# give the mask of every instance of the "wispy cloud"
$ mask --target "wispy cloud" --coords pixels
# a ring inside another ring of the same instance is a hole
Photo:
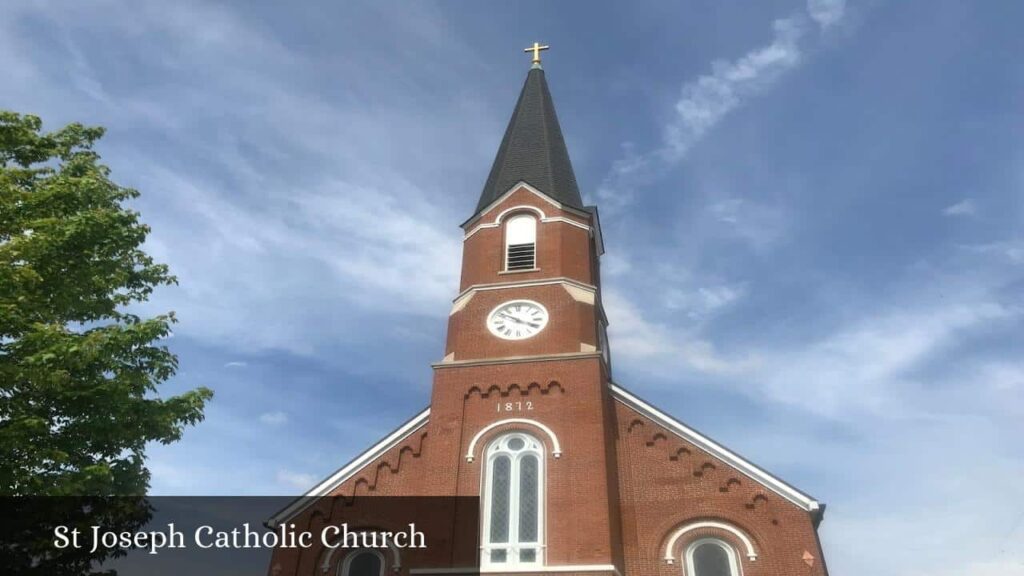
[[[280,411],[262,413],[259,417],[259,421],[264,424],[272,426],[279,426],[288,422],[289,418],[287,413]]]
[[[826,28],[839,22],[845,14],[846,4],[845,0],[808,0],[807,5],[807,10],[812,19],[819,24],[822,28]]]
[[[456,178],[476,176],[467,163],[453,160],[480,156],[477,139],[484,139],[492,122],[474,94],[416,95],[404,87],[416,78],[400,68],[419,70],[418,59],[396,47],[391,55],[373,52],[382,65],[338,70],[364,63],[363,59],[324,59],[300,55],[244,12],[209,4],[170,5],[144,1],[114,10],[86,10],[72,1],[13,7],[0,24],[0,53],[33,54],[42,49],[15,24],[23,20],[44,22],[62,41],[45,49],[73,63],[69,78],[41,73],[27,65],[24,83],[5,87],[5,101],[47,112],[49,121],[117,122],[122,137],[105,139],[100,149],[118,181],[144,191],[138,207],[153,229],[146,248],[180,278],[181,286],[162,290],[147,308],[180,311],[179,335],[238,350],[281,349],[308,355],[322,342],[351,337],[344,328],[367,314],[411,314],[443,318],[446,302],[457,287],[460,213],[454,213],[447,192]],[[439,32],[446,24],[427,6],[387,15],[381,22],[431,49],[453,49],[460,41]],[[326,70],[339,77],[359,77],[358,85],[343,85],[333,99],[325,98],[318,83]],[[139,45],[137,56],[98,62],[96,54],[117,41]],[[90,101],[91,117],[82,118],[60,95],[71,91]],[[438,69],[436,73],[456,75],[477,63],[471,58]],[[444,148],[422,145],[423,138],[443,139],[446,131],[459,132]],[[391,95],[392,100],[368,102],[363,92]],[[359,43],[360,30],[351,30],[341,41]],[[127,135],[153,145],[123,145]],[[392,330],[387,338],[401,338],[409,331]],[[119,68],[119,74],[99,73],[104,66]],[[374,6],[358,6],[353,11],[375,12]],[[346,301],[348,306],[329,306],[331,301]],[[125,83],[120,79],[137,76],[139,82]],[[315,309],[330,309],[327,319]]]
[[[814,340],[799,339],[782,346],[763,346],[723,352],[702,334],[699,324],[680,327],[679,322],[667,323],[647,319],[643,311],[613,290],[606,295],[616,358],[632,369],[672,381],[680,368],[721,378],[718,383],[761,401],[787,405],[828,418],[849,420],[865,413],[903,418],[918,414],[918,408],[907,402],[926,385],[914,374],[945,349],[958,346],[976,330],[987,330],[1001,323],[1019,321],[1023,311],[1000,303],[993,294],[943,294],[940,300],[920,301],[920,295],[908,295],[908,300],[890,308],[859,315],[856,321],[842,325]],[[974,376],[1005,389],[1015,389],[1024,378],[1014,365],[982,366]],[[738,296],[732,289],[706,294],[711,306],[728,304]]]
[[[977,208],[974,200],[968,198],[947,207],[943,209],[943,214],[949,216],[974,216],[977,212]]]
[[[624,143],[622,157],[615,162],[595,193],[603,205],[614,211],[633,199],[638,188],[655,180],[680,161],[717,125],[736,109],[774,85],[784,73],[796,67],[803,58],[805,49],[801,44],[815,22],[823,31],[837,24],[845,14],[844,0],[809,0],[806,10],[776,20],[772,23],[773,37],[769,44],[754,49],[734,60],[718,60],[711,63],[711,71],[685,83],[674,106],[674,115],[664,130],[661,147],[647,152],[638,151],[633,143]]]
[[[288,489],[297,493],[304,493],[315,484],[318,479],[314,475],[285,469],[279,469],[276,474],[276,480],[279,484]]]
[[[775,247],[785,236],[790,224],[790,214],[787,209],[777,203],[771,203],[730,196],[718,199],[710,199],[704,210],[709,218],[723,225],[717,230],[740,240],[747,246],[756,251],[763,251]]]
[[[764,375],[751,380],[761,392],[773,401],[794,405],[807,411],[835,418],[855,418],[864,412],[905,418],[919,411],[907,400],[919,392],[924,384],[912,373],[948,346],[956,347],[973,330],[989,327],[992,323],[1019,317],[1019,312],[993,301],[974,300],[959,303],[938,301],[925,305],[904,304],[905,309],[866,316],[817,342],[776,350],[765,360]]]
[[[961,245],[960,248],[967,252],[980,255],[1002,258],[1014,264],[1024,264],[1024,240],[1012,239],[1000,241],[974,244]]]
[[[740,374],[757,365],[757,359],[752,357],[728,357],[719,352],[711,342],[698,336],[694,330],[653,321],[646,318],[641,310],[615,289],[605,290],[602,302],[609,313],[612,347],[616,359],[621,359],[634,371],[665,377],[678,374],[680,370],[717,375]]]
[[[804,34],[805,21],[800,15],[777,20],[773,23],[774,39],[769,45],[754,50],[734,61],[717,61],[712,64],[712,72],[683,85],[681,97],[675,105],[676,118],[667,128],[665,134],[665,148],[659,151],[671,163],[684,157],[690,149],[729,113],[750,97],[762,91],[775,82],[782,73],[794,67],[800,61],[801,51],[798,42]]]
[[[840,515],[833,513],[822,529],[830,565],[856,565],[871,573],[898,576],[923,576],[933,574],[944,576],[1024,576],[1024,524],[1021,519],[1024,509],[1018,504],[1024,496],[1024,489],[1017,480],[1024,472],[1020,461],[1008,456],[999,446],[1010,440],[983,417],[962,417],[928,421],[916,420],[910,425],[896,428],[871,420],[877,430],[863,432],[864,442],[856,447],[826,444],[820,449],[837,451],[833,473],[847,475],[851,483],[869,482],[873,488],[871,496],[858,498],[855,506],[847,506]],[[902,547],[916,551],[912,556],[891,556],[853,551],[886,549],[894,535],[899,533]],[[913,485],[910,489],[876,480],[880,469]],[[945,458],[952,451],[969,454],[968,465]],[[965,487],[983,485],[985,490],[969,490]],[[857,454],[865,447],[870,447],[871,454]],[[952,547],[958,551],[952,555],[944,552]],[[873,467],[873,472],[859,470]]]
[[[753,49],[735,60],[719,60],[711,63],[710,71],[684,83],[669,122],[663,132],[660,146],[643,152],[633,143],[622,144],[622,156],[615,161],[596,192],[602,208],[614,214],[634,199],[639,189],[661,178],[734,110],[771,87],[788,71],[798,66],[804,57],[803,40],[815,26],[824,30],[839,23],[846,11],[843,0],[811,0],[803,10],[772,22],[773,37],[768,44]],[[736,374],[760,365],[760,359],[753,355],[724,356],[708,339],[698,336],[699,325],[681,329],[645,319],[642,311],[628,300],[625,292],[607,291],[605,298],[614,298],[615,305],[609,305],[616,351],[634,366],[647,366],[654,357],[660,365],[713,374]],[[734,238],[756,251],[771,249],[783,238],[789,225],[790,213],[780,205],[719,192],[709,196],[705,205],[699,209],[701,222],[714,222],[714,235]],[[671,309],[682,310],[692,319],[703,318],[735,303],[746,291],[743,281],[679,286],[675,281],[666,291],[665,303]]]
[[[674,287],[667,290],[665,304],[671,310],[679,310],[692,319],[703,319],[731,306],[746,295],[747,288],[745,284],[736,283],[705,286],[700,286],[695,289],[678,288]]]

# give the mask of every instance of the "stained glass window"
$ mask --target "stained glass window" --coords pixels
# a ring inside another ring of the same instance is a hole
[[[530,454],[524,456],[520,459],[519,480],[519,542],[537,542],[538,530],[538,460],[536,455]]]
[[[490,543],[505,543],[509,542],[510,496],[511,483],[510,479],[511,471],[511,460],[508,456],[502,455],[494,459],[492,470],[491,487],[490,532]]]
[[[485,494],[487,528],[485,532],[484,563],[507,565],[524,564],[537,564],[541,562],[541,530],[543,514],[543,444],[531,436],[514,431],[493,441],[487,450],[488,464]]]

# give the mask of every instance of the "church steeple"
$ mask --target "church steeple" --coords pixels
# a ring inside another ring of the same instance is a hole
[[[324,496],[341,496],[346,504],[368,496],[461,496],[480,503],[479,509],[458,502],[453,510],[460,519],[446,533],[471,542],[471,554],[458,559],[461,548],[433,554],[381,554],[373,550],[336,551],[329,547],[275,549],[270,573],[292,576],[327,573],[340,575],[472,572],[476,574],[582,574],[589,576],[729,576],[828,576],[816,531],[823,505],[614,384],[600,280],[601,232],[597,208],[583,206],[540,62],[541,44],[534,43],[531,68],[474,216],[463,224],[462,277],[450,309],[444,354],[435,364],[430,406],[332,475],[274,518],[268,527],[336,525],[352,515]]]
[[[476,209],[477,214],[512,188],[518,182],[523,181],[560,203],[580,210],[583,206],[576,180],[545,77],[545,73],[539,62],[539,49],[547,48],[538,46],[526,50],[534,53],[534,63],[528,74]]]

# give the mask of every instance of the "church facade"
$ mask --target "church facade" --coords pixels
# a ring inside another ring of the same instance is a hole
[[[817,533],[825,505],[634,395],[614,380],[599,274],[603,244],[597,207],[583,205],[538,54],[541,47],[534,45],[534,59],[474,214],[465,222],[461,282],[450,311],[444,355],[435,365],[430,405],[270,520],[271,526],[297,518],[312,499],[333,496],[480,496],[479,571],[498,574],[575,574],[593,576],[821,576],[827,573]],[[329,560],[275,552],[269,573],[352,576],[418,572],[389,556],[372,551],[351,551]]]

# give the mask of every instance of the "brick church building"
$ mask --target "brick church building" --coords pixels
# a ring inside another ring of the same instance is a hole
[[[825,576],[827,572],[817,532],[825,505],[630,392],[614,379],[600,279],[600,258],[604,250],[597,207],[583,204],[539,57],[540,46],[533,46],[533,61],[476,208],[465,222],[461,282],[450,311],[444,354],[435,365],[430,405],[269,520],[270,527],[298,518],[314,499],[337,495],[459,495],[480,497],[479,572],[619,576]],[[403,565],[398,555],[372,550],[352,550],[334,555],[274,552],[270,575],[381,576],[385,574],[446,573]]]

